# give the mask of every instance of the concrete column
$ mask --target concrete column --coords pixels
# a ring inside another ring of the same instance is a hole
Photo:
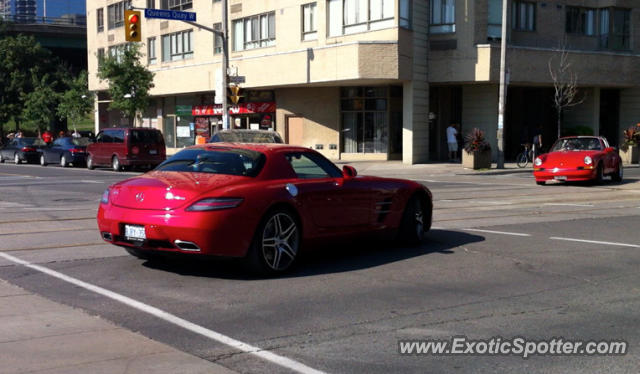
[[[591,120],[594,135],[599,135],[600,129],[600,91],[600,87],[593,87],[592,94],[594,99],[592,105],[593,105],[592,118],[592,122]]]
[[[94,109],[94,134],[96,134],[100,131],[99,124],[100,115],[98,98],[98,94],[99,93],[95,92]]]
[[[428,123],[429,101],[429,89],[427,69],[428,33],[428,2],[420,0],[414,0],[412,24],[413,34],[413,51],[412,80],[403,84],[403,164],[414,164],[428,161],[429,151],[429,130]]]

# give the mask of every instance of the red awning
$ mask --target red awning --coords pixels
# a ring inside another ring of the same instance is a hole
[[[229,114],[242,114],[265,113],[273,113],[276,109],[276,102],[253,102],[249,103],[241,103],[237,105],[228,105]],[[222,115],[222,104],[215,104],[217,105],[196,106],[192,106],[192,116]]]

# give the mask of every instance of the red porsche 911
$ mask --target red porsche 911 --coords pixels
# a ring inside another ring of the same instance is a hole
[[[295,261],[303,244],[326,239],[338,240],[365,235],[377,234],[418,244],[430,228],[432,217],[432,194],[421,184],[406,180],[359,176],[353,167],[345,165],[342,171],[319,153],[307,148],[278,144],[210,143],[191,147],[180,151],[150,172],[112,185],[103,193],[97,216],[98,226],[103,240],[126,248],[132,255],[143,258],[162,252],[184,253],[245,258],[260,273],[278,273],[290,268]]]
[[[610,175],[613,181],[620,182],[623,178],[623,167],[621,159],[616,150],[610,146],[605,138],[594,136],[575,136],[573,137],[564,137],[557,140],[552,147],[549,153],[538,156],[534,161],[534,176],[537,184],[543,185],[547,180],[566,181],[585,181],[592,180],[599,183],[603,181],[605,175]]]

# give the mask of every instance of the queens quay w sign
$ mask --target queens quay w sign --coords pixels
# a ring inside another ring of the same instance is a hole
[[[145,18],[153,18],[174,20],[178,20],[196,22],[196,13],[194,12],[174,11],[170,10],[150,9],[145,9]]]

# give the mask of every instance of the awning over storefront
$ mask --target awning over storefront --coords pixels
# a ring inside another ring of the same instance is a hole
[[[237,105],[229,105],[229,114],[244,114],[267,113],[273,113],[276,109],[276,102],[252,102],[248,103],[241,103]],[[192,116],[222,115],[222,107],[221,103],[216,105],[196,106],[192,106]]]

